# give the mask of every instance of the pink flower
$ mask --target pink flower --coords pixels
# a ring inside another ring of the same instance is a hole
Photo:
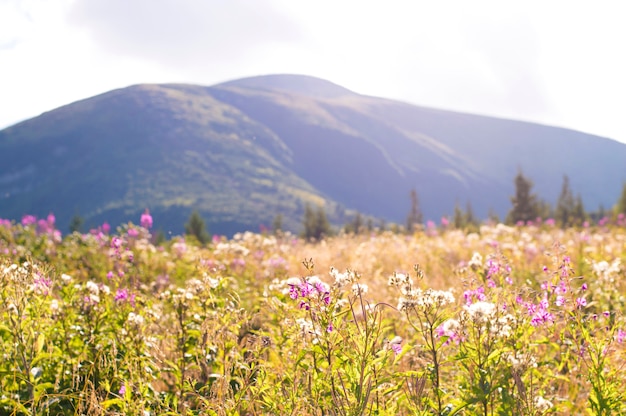
[[[24,215],[22,219],[22,225],[26,227],[27,226],[34,224],[37,222],[37,218],[35,216],[31,215]]]
[[[299,295],[299,291],[297,289],[295,285],[290,285],[289,294],[290,298],[294,300],[298,299]]]
[[[151,215],[150,214],[148,209],[146,209],[144,213],[141,215],[140,224],[143,228],[148,229],[150,229],[153,225],[153,219]]]
[[[579,297],[581,298],[577,298],[576,301],[577,308],[582,308],[586,306],[587,305],[587,301],[586,301],[585,297]]]

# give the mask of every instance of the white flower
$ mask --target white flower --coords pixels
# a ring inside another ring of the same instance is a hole
[[[359,296],[363,295],[368,292],[368,288],[367,284],[361,283],[354,283],[352,286],[352,291],[355,296]]]
[[[144,318],[140,315],[133,312],[130,312],[128,316],[127,321],[131,324],[136,325],[140,325],[144,323]]]
[[[549,409],[553,407],[553,406],[552,402],[546,399],[541,396],[535,396],[534,401],[535,407],[538,411],[543,412],[548,411]]]
[[[92,294],[95,295],[99,295],[100,290],[97,284],[92,281],[88,281],[85,286],[88,291]]]
[[[496,305],[492,303],[483,301],[479,301],[468,306],[466,305],[464,308],[472,320],[476,323],[485,323],[491,319],[495,315],[496,309]]]
[[[468,264],[468,266],[474,270],[478,270],[478,269],[482,268],[483,263],[483,259],[481,255],[477,252],[474,252],[472,257]]]
[[[66,274],[63,274],[60,276],[62,281],[66,284],[70,283],[72,281],[72,277]]]
[[[401,273],[397,273],[393,272],[395,273],[389,277],[388,284],[389,286],[412,285],[412,279],[407,275]]]
[[[434,306],[439,307],[444,306],[448,304],[454,303],[455,299],[453,294],[449,291],[444,291],[428,289],[422,294],[421,303],[423,306],[430,307]]]
[[[340,287],[345,286],[346,284],[354,282],[359,277],[352,271],[348,270],[344,273],[339,272],[333,267],[331,267],[329,274],[333,277],[337,286]]]

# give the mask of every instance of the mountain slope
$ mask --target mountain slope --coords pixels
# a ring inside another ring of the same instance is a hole
[[[559,194],[563,173],[569,175],[574,191],[581,193],[588,208],[612,206],[626,177],[626,144],[565,129],[424,108],[389,100],[359,95],[335,84],[317,78],[292,75],[273,75],[236,80],[210,87],[177,84],[132,86],[77,102],[0,131],[0,217],[18,218],[25,213],[44,215],[53,210],[64,228],[75,213],[85,217],[89,225],[137,220],[140,212],[149,207],[160,226],[177,234],[193,208],[203,213],[212,232],[228,233],[270,224],[275,214],[283,213],[288,228],[297,229],[305,203],[324,204],[335,221],[345,221],[345,209],[354,209],[401,223],[408,210],[410,189],[416,187],[426,217],[435,219],[452,211],[455,203],[472,202],[475,212],[483,217],[491,208],[503,215],[509,209],[513,178],[520,167],[534,181],[539,195],[553,202]]]

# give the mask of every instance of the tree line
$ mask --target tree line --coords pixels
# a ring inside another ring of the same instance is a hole
[[[582,225],[587,221],[598,221],[608,216],[619,216],[626,217],[626,181],[616,205],[607,212],[602,205],[595,211],[588,212],[585,208],[580,193],[574,195],[568,175],[564,175],[560,193],[555,206],[540,198],[533,191],[533,183],[520,169],[514,179],[514,195],[510,197],[512,207],[507,214],[504,222],[511,225],[532,223],[539,219],[552,219],[555,224],[563,228]],[[355,234],[377,230],[387,230],[411,233],[424,227],[424,220],[417,191],[414,187],[409,194],[409,210],[404,224],[386,224],[385,220],[366,216],[357,211],[349,221],[342,226],[343,232]],[[321,206],[314,207],[307,203],[304,207],[301,236],[306,239],[317,241],[336,233],[327,215],[326,210]],[[464,209],[457,203],[450,219],[444,217],[445,225],[459,229],[477,229],[481,221],[474,213],[469,200]],[[204,221],[199,212],[194,210],[185,224],[185,235],[202,245],[208,243],[211,237]],[[271,230],[274,234],[281,233],[283,228],[283,216],[279,213],[274,219]],[[80,231],[83,225],[83,219],[76,214],[69,225],[70,232]],[[498,215],[490,210],[487,219],[493,222],[500,222]],[[156,239],[165,241],[165,236],[157,232]]]
[[[557,225],[563,228],[583,225],[587,221],[598,221],[608,216],[626,216],[626,183],[624,183],[622,191],[616,205],[609,212],[601,205],[594,211],[586,211],[580,192],[575,194],[571,187],[569,177],[564,175],[560,193],[554,207],[548,201],[541,199],[533,191],[533,183],[520,169],[514,179],[514,195],[510,196],[511,208],[504,219],[504,223],[512,225],[533,223],[539,219],[544,220],[550,219]],[[323,208],[318,206],[316,210],[307,205],[304,212],[302,236],[308,239],[316,240],[334,233]],[[404,225],[391,224],[389,229],[396,232],[403,231],[410,233],[424,226],[424,219],[420,206],[419,199],[416,189],[412,189],[409,194],[410,207]],[[454,208],[452,217],[444,219],[448,222],[446,226],[461,229],[477,229],[481,221],[474,213],[469,200],[464,209],[457,203]],[[343,226],[343,231],[349,233],[357,233],[371,231],[375,229],[383,230],[387,229],[384,221],[380,221],[375,228],[373,218],[365,218],[363,214],[356,212],[352,220]],[[502,222],[495,211],[490,211],[487,219],[493,222]]]

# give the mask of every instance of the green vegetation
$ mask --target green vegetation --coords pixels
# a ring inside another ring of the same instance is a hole
[[[104,226],[87,234],[74,233],[60,239],[52,214],[43,220],[27,215],[19,225],[0,219],[0,414],[109,415],[119,414],[210,415],[296,414],[301,415],[464,415],[624,414],[626,380],[622,373],[626,350],[626,309],[621,294],[626,290],[625,223],[616,218],[595,226],[561,229],[547,222],[520,226],[482,225],[470,234],[449,226],[406,233],[344,234],[311,242],[286,232],[278,236],[247,233],[197,246],[178,236],[156,248],[151,241],[152,218],[146,210],[140,221],[145,227],[126,224],[113,234]]]
[[[320,206],[315,210],[308,204],[305,207],[303,219],[303,228],[302,237],[308,240],[320,240],[324,237],[332,236],[332,229],[324,208]]]
[[[206,228],[206,224],[204,220],[198,212],[199,211],[194,210],[191,214],[188,221],[185,225],[185,231],[187,235],[193,238],[203,245],[210,241],[210,236]]]
[[[532,191],[533,182],[524,175],[521,170],[520,170],[514,180],[515,188],[515,195],[511,199],[512,207],[507,216],[507,222],[514,224],[520,223],[524,224],[530,221],[534,221],[538,216],[538,207],[539,205],[537,196]]]

